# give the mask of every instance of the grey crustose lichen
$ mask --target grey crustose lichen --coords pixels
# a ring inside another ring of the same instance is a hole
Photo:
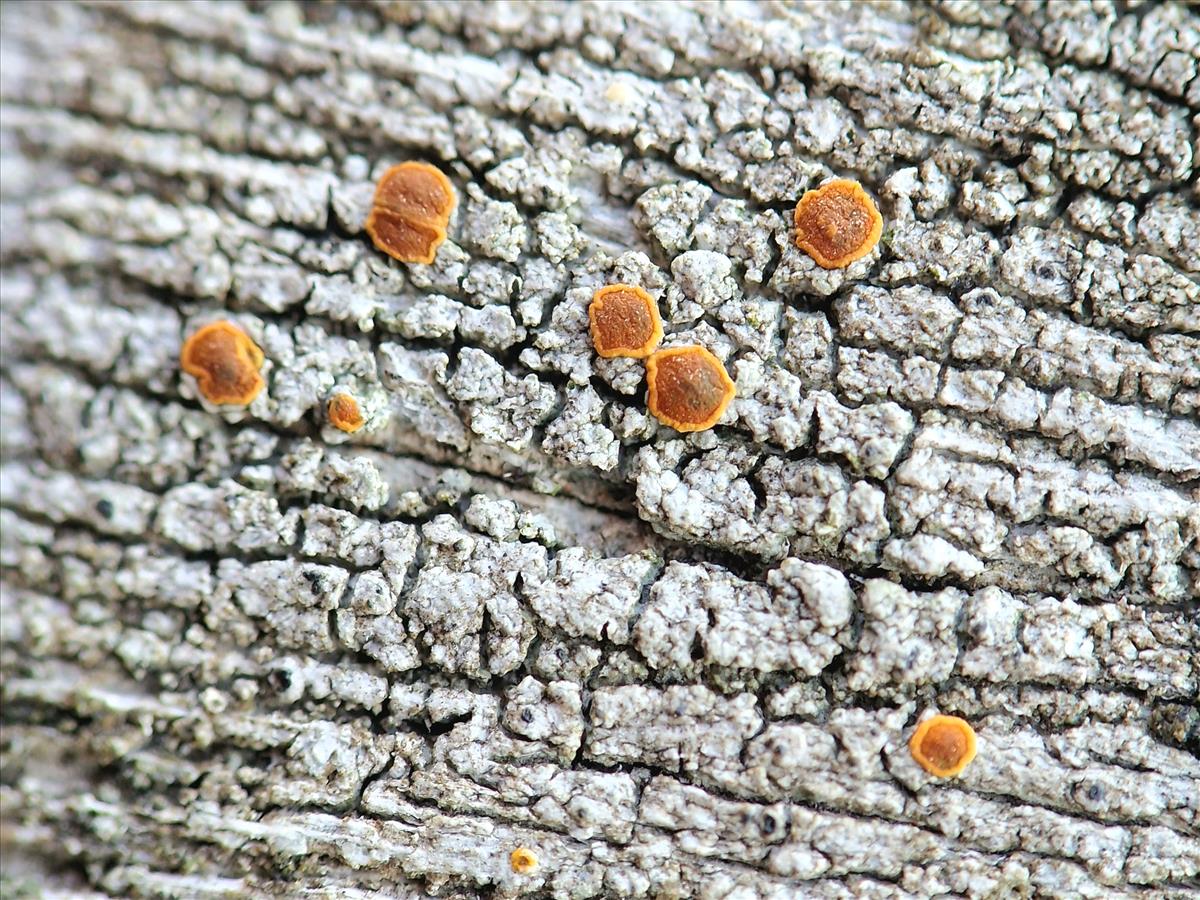
[[[1195,12],[1178,3],[960,3],[4,4],[0,9],[0,297],[0,667],[2,674],[0,892],[6,896],[227,897],[1185,897],[1200,879],[1200,622],[1200,219],[1195,186],[1200,39]],[[640,286],[660,304],[668,347],[699,343],[725,363],[738,395],[714,430],[680,436],[646,414],[643,363],[594,355],[586,306],[599,285]],[[402,265],[375,251],[362,229],[379,174],[407,158],[438,164],[460,200],[433,265]],[[834,176],[860,180],[885,217],[881,244],[845,269],[821,269],[792,243],[791,215],[800,194]],[[184,338],[214,319],[230,319],[263,349],[265,388],[247,408],[210,406],[177,363]],[[952,781],[927,776],[906,747],[918,719],[934,711],[963,716],[978,732],[978,757]],[[367,424],[352,436],[329,425],[324,410],[338,390],[356,398]],[[536,869],[519,875],[509,861],[519,846],[536,853]]]

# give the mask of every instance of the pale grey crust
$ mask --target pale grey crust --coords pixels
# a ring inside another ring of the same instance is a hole
[[[293,897],[554,896],[1185,896],[1197,877],[1197,595],[1200,368],[1192,111],[1200,106],[1195,18],[1180,5],[983,4],[742,6],[668,4],[348,7],[4,4],[2,15],[0,517],[4,896],[33,885],[67,896]],[[646,415],[641,362],[596,359],[587,334],[587,303],[599,284],[638,284],[659,300],[669,347],[697,342],[725,361],[739,396],[716,429],[681,439]],[[433,160],[451,177],[461,202],[433,266],[399,266],[374,251],[362,230],[376,177],[405,157]],[[822,270],[795,247],[788,227],[797,197],[834,174],[862,181],[885,215],[881,245],[844,270]],[[207,407],[176,363],[184,336],[214,317],[232,319],[264,349],[267,387],[247,410]],[[979,732],[978,755],[959,779],[930,779],[906,750],[919,715],[960,714]],[[358,399],[368,424],[352,437],[324,424],[324,403],[339,388]],[[517,878],[508,860],[519,845],[538,853],[537,872]]]

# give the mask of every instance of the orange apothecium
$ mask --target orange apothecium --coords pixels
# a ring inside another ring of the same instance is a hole
[[[794,211],[795,244],[823,268],[842,268],[869,253],[878,242],[882,233],[882,218],[875,203],[857,182],[846,179],[836,179],[804,194]]]
[[[365,421],[358,403],[353,396],[345,392],[337,392],[328,401],[327,412],[330,423],[344,432],[353,433],[361,429]]]
[[[642,288],[623,284],[615,284],[602,287],[595,292],[588,310],[591,336],[597,353],[604,358],[619,357],[645,358],[656,348],[663,336],[663,329],[656,303]]]
[[[942,778],[949,778],[959,775],[973,759],[976,753],[976,741],[975,734],[970,724],[957,716],[936,715],[920,723],[909,742],[910,751],[917,762],[929,773]]]
[[[376,247],[401,262],[429,264],[433,262],[438,248],[446,238],[448,224],[456,203],[456,196],[452,185],[444,173],[429,163],[410,161],[391,166],[380,179],[377,185],[372,207],[364,226]]]
[[[651,413],[661,422],[681,432],[699,431],[712,427],[722,416],[735,394],[735,386],[720,360],[705,348],[693,345],[659,350],[647,360],[648,404]]]
[[[259,371],[265,358],[263,352],[245,332],[230,321],[221,320],[202,327],[186,340],[181,351],[181,366],[186,373],[195,377],[201,394],[210,402],[216,404],[249,405],[266,385]]]

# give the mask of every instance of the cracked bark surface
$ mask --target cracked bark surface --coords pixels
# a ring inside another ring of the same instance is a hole
[[[2,6],[0,508],[4,895],[152,897],[694,896],[707,897],[1190,897],[1200,876],[1200,622],[1200,219],[1195,188],[1200,30],[1183,4],[1089,3],[463,5],[9,4]],[[642,363],[594,356],[585,306],[599,284],[639,284],[660,303],[668,346],[700,342],[727,363],[739,395],[716,429],[682,437],[646,415]],[[402,266],[374,250],[362,230],[376,176],[403,159],[432,160],[450,176],[461,201],[433,266]],[[820,270],[789,239],[797,197],[832,175],[858,178],[879,201],[886,233],[874,253],[842,270]],[[265,350],[267,389],[243,412],[209,406],[177,365],[180,344],[197,326],[225,316]],[[919,718],[937,710],[969,719],[980,753],[959,779],[929,778],[905,745]],[[337,389],[358,397],[368,426],[350,436],[328,426],[324,405]],[[537,852],[537,870],[517,876],[508,859],[517,846]]]

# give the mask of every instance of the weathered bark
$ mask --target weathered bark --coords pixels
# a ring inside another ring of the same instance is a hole
[[[3,5],[2,557],[4,894],[212,897],[623,896],[1184,896],[1200,871],[1196,597],[1200,590],[1200,267],[1194,159],[1200,90],[1197,18],[1182,5],[1094,4],[506,5]],[[669,344],[700,342],[726,360],[740,395],[716,430],[683,437],[647,417],[640,361],[595,359],[584,326],[591,291],[615,279],[643,285],[660,302]],[[374,251],[361,228],[377,174],[410,157],[438,162],[460,192],[450,237],[432,266],[402,266]],[[800,194],[834,173],[859,178],[880,201],[886,232],[878,250],[844,270],[822,271],[790,243],[789,214]],[[268,388],[243,414],[208,406],[176,362],[184,336],[219,316],[239,322],[265,350]],[[966,717],[979,732],[979,757],[954,781],[927,777],[906,750],[916,720],[937,709]],[[361,398],[369,426],[351,438],[329,427],[323,410],[335,387]],[[519,845],[539,855],[534,874],[514,874],[508,856]]]

